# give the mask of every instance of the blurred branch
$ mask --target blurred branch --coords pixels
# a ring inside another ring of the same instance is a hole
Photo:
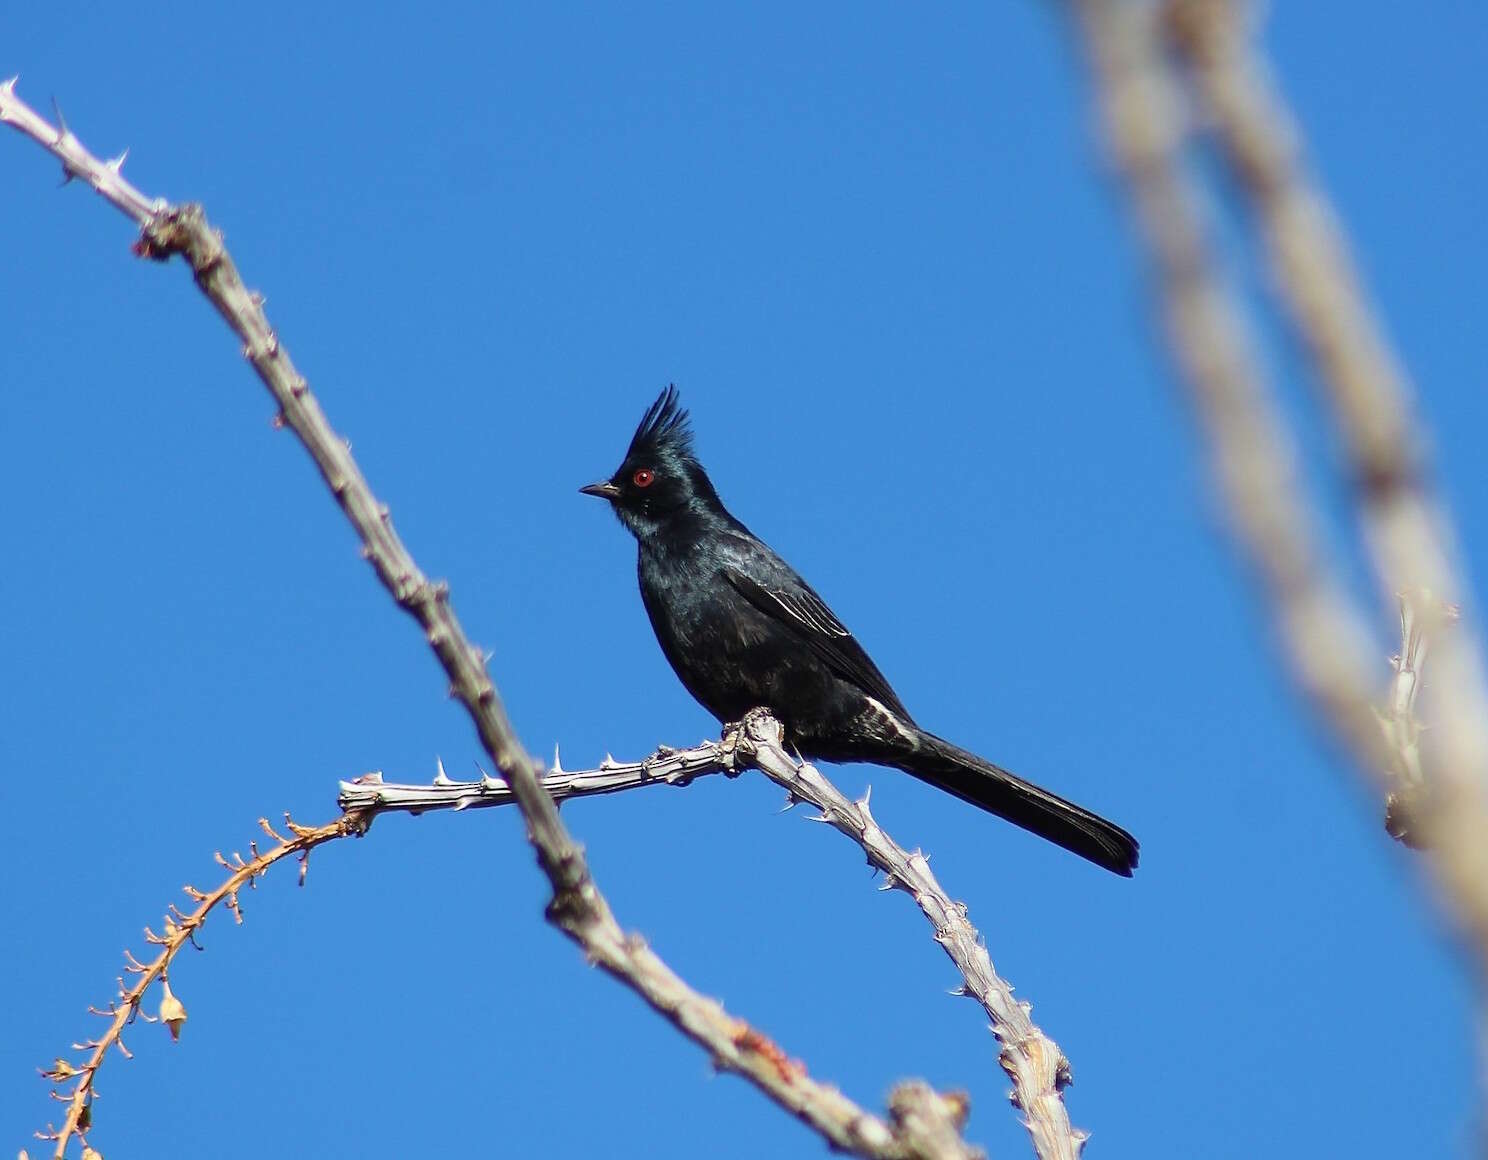
[[[1442,735],[1428,759],[1419,829],[1434,851],[1431,862],[1459,920],[1472,934],[1481,965],[1488,957],[1488,816],[1481,785],[1488,758],[1488,705],[1472,639],[1454,624],[1443,601],[1461,592],[1419,464],[1418,442],[1393,361],[1355,287],[1331,213],[1301,176],[1295,139],[1258,61],[1245,52],[1235,6],[1226,0],[1070,0],[1096,80],[1107,137],[1159,278],[1160,297],[1173,351],[1205,428],[1236,533],[1265,585],[1295,677],[1341,740],[1386,793],[1402,760],[1398,737],[1381,728],[1377,705],[1381,689],[1368,612],[1351,595],[1322,546],[1317,517],[1296,478],[1295,451],[1252,347],[1244,301],[1224,276],[1207,234],[1205,190],[1184,158],[1192,119],[1213,127],[1268,233],[1274,265],[1348,441],[1377,573],[1386,593],[1412,593],[1416,630],[1432,638]],[[1201,107],[1194,110],[1167,53],[1170,43],[1193,65]]]
[[[164,990],[158,1016],[175,1040],[187,1016],[185,1007],[168,986],[168,967],[187,942],[196,945],[195,937],[211,911],[224,903],[239,924],[243,920],[237,897],[242,888],[251,887],[275,862],[297,855],[300,862],[300,885],[304,884],[310,850],[322,844],[364,831],[366,818],[352,810],[334,821],[318,827],[300,827],[286,815],[285,822],[293,837],[279,835],[265,818],[258,823],[275,844],[263,852],[251,841],[248,861],[235,852],[230,860],[219,852],[214,856],[219,865],[230,870],[226,879],[209,893],[188,885],[183,890],[198,905],[187,914],[171,903],[159,934],[145,927],[145,942],[160,948],[154,958],[144,963],[126,950],[124,972],[134,980],[126,986],[124,975],[118,979],[118,998],[103,1009],[89,1008],[90,1013],[109,1019],[103,1034],[73,1046],[89,1054],[77,1065],[60,1056],[42,1075],[58,1089],[51,1094],[68,1108],[62,1124],[37,1133],[38,1138],[54,1142],[54,1160],[62,1160],[74,1135],[86,1144],[97,1073],[112,1046],[127,1057],[131,1056],[122,1039],[123,1029],[137,1018],[158,1021],[142,1011],[143,996],[157,979]],[[59,1088],[71,1080],[76,1082],[65,1092]]]
[[[1306,167],[1302,138],[1244,24],[1244,7],[1235,0],[1169,0],[1167,29],[1178,56],[1189,68],[1194,93],[1263,238],[1281,305],[1311,358],[1315,381],[1341,428],[1351,462],[1353,491],[1382,597],[1393,598],[1404,592],[1412,602],[1406,636],[1431,639],[1435,677],[1427,697],[1432,728],[1423,779],[1410,808],[1420,843],[1429,848],[1459,918],[1474,935],[1481,965],[1488,965],[1488,737],[1488,691],[1476,634],[1456,613],[1466,586],[1458,571],[1449,518],[1434,490],[1405,374],[1363,292],[1334,210]]]
[[[966,1110],[964,1097],[937,1097],[921,1084],[900,1087],[887,1122],[867,1113],[831,1087],[814,1080],[769,1039],[686,986],[638,937],[622,930],[594,882],[582,852],[560,820],[555,803],[542,787],[543,767],[524,751],[511,727],[481,655],[467,639],[451,607],[447,585],[427,580],[393,529],[388,509],[372,492],[342,439],[335,433],[267,321],[260,296],[246,289],[222,240],[199,207],[147,199],[121,177],[122,157],[108,164],[93,157],[64,125],[55,129],[14,95],[15,79],[0,84],[0,122],[11,124],[60,158],[68,177],[81,177],[140,225],[136,253],[161,261],[179,253],[191,266],[197,285],[244,344],[245,355],[280,407],[279,420],[299,437],[362,543],[364,554],[397,604],[416,619],[449,679],[451,692],[467,708],[487,753],[504,776],[525,820],[539,862],[553,889],[546,916],[581,946],[587,958],[640,995],[649,1005],[710,1054],[716,1066],[741,1075],[841,1150],[867,1157],[968,1157],[980,1155],[959,1137]]]
[[[1357,748],[1369,751],[1373,768],[1383,768],[1391,758],[1372,711],[1374,657],[1364,620],[1322,554],[1312,512],[1297,480],[1296,455],[1250,343],[1244,314],[1223,277],[1205,234],[1203,193],[1183,164],[1182,151],[1188,130],[1186,107],[1158,53],[1156,7],[1148,0],[1114,4],[1104,0],[1071,0],[1085,33],[1085,42],[1098,82],[1108,144],[1114,154],[1159,277],[1160,300],[1172,347],[1208,436],[1218,480],[1234,524],[1277,609],[1283,640],[1301,685]]]
[[[956,993],[977,999],[991,1019],[991,1029],[1002,1045],[999,1060],[1014,1085],[1013,1103],[1028,1116],[1025,1122],[1040,1160],[1075,1160],[1088,1134],[1072,1127],[1061,1093],[1071,1080],[1069,1064],[1060,1049],[1031,1019],[1031,1006],[1014,1000],[1011,986],[996,974],[986,949],[963,904],[953,901],[936,880],[922,851],[908,852],[883,831],[870,814],[868,796],[852,803],[812,765],[795,760],[783,748],[783,729],[767,710],[756,709],[719,740],[685,750],[663,749],[640,762],[618,762],[608,756],[596,771],[553,771],[543,782],[556,799],[613,792],[659,783],[680,785],[707,774],[735,775],[754,768],[788,791],[790,804],[808,803],[820,811],[813,820],[829,824],[862,847],[870,863],[886,875],[882,889],[900,888],[909,893],[931,924],[936,939],[960,971],[963,981]],[[510,790],[501,779],[486,777],[468,783],[444,779],[442,775],[431,785],[386,784],[377,774],[341,784],[338,804],[369,821],[380,813],[489,807],[511,801]]]

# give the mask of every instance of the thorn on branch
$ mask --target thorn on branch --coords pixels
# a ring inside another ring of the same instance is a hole
[[[287,811],[284,816],[285,823],[294,835],[296,839],[302,839],[308,836],[313,832],[314,828],[300,825],[294,822],[290,815]]]
[[[80,1074],[80,1070],[74,1067],[69,1061],[62,1057],[58,1057],[50,1069],[38,1069],[41,1076],[53,1083],[59,1083]]]

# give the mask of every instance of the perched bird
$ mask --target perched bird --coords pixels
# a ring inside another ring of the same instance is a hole
[[[1063,847],[1115,873],[1130,877],[1138,861],[1138,842],[1124,829],[920,728],[865,651],[809,585],[773,551],[727,511],[693,450],[689,419],[670,385],[646,412],[617,471],[609,479],[580,488],[583,493],[605,499],[637,540],[640,592],[662,650],[690,694],[723,723],[739,721],[752,707],[768,707],[785,726],[787,739],[806,757],[831,761],[860,761],[895,767]]]

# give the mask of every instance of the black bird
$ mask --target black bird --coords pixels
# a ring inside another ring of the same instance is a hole
[[[811,587],[773,551],[726,510],[693,450],[687,412],[681,409],[675,387],[669,386],[645,413],[619,469],[608,480],[582,487],[581,492],[606,499],[637,540],[641,595],[662,650],[690,694],[723,723],[738,721],[754,707],[769,707],[785,726],[788,738],[805,757],[834,761],[862,761],[895,767],[1059,845],[1115,873],[1130,877],[1138,861],[1138,842],[1124,829],[920,728],[867,654]]]

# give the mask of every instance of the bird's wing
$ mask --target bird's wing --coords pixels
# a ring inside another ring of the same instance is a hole
[[[724,564],[723,574],[731,586],[759,611],[788,629],[839,675],[852,682],[891,711],[910,721],[909,715],[884,677],[853,636],[812,589],[792,573],[763,584],[732,564]]]

